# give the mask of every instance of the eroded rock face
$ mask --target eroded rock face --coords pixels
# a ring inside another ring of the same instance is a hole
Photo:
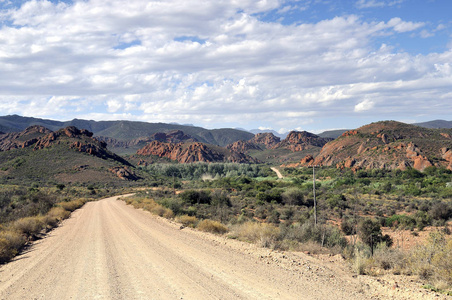
[[[117,166],[119,167],[114,167],[109,169],[109,171],[116,175],[119,178],[123,180],[132,180],[134,181],[139,179],[139,177],[135,175],[135,173],[130,168],[126,167],[121,167]]]
[[[339,168],[348,168],[353,170],[377,168],[396,169],[404,169],[411,167],[421,171],[430,166],[444,166],[452,169],[452,165],[451,161],[452,157],[452,143],[449,134],[438,130],[421,128],[416,126],[392,121],[386,121],[367,125],[357,129],[345,132],[341,137],[324,145],[320,153],[312,160],[303,159],[299,164],[304,166],[317,165],[329,166],[333,165]],[[451,147],[444,147],[444,145],[451,145]],[[439,156],[443,160],[437,160]]]
[[[271,133],[257,133],[252,139],[248,141],[255,144],[260,144],[265,146],[265,148],[270,149],[272,149],[277,146],[280,142],[280,138]]]
[[[162,132],[156,133],[148,137],[142,137],[134,139],[128,140],[120,140],[113,138],[101,136],[95,137],[99,140],[107,143],[109,147],[116,148],[131,148],[141,144],[146,144],[153,141],[157,141],[169,143],[188,142],[197,142],[196,138],[186,134],[180,130],[174,130],[166,133]]]
[[[146,156],[154,155],[159,157],[163,157],[183,163],[202,162],[226,162],[247,163],[254,162],[256,160],[242,153],[240,153],[224,148],[212,146],[197,142],[193,143],[164,143],[156,141],[153,141],[141,149],[137,151],[137,155]]]
[[[296,131],[291,131],[288,135],[283,141],[277,145],[277,148],[285,148],[290,150],[294,152],[302,151],[312,146],[317,147],[323,147],[325,144],[334,139],[328,138],[322,138],[314,134],[304,131],[300,132]]]
[[[242,141],[240,140],[228,145],[226,148],[236,152],[242,153],[246,153],[251,150],[261,150],[261,148],[256,144],[249,141]]]
[[[23,148],[30,146],[37,142],[39,138],[48,134],[52,132],[50,130],[42,126],[34,125],[36,126],[31,126],[27,128],[23,131],[18,133],[9,133],[0,135],[0,151],[7,151],[12,149]]]

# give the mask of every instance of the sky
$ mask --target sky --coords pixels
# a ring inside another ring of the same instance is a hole
[[[272,129],[282,133],[291,130],[304,130],[317,133],[327,130],[359,127],[376,121],[395,120],[410,123],[440,119],[452,121],[452,0],[167,0],[163,1],[143,0],[28,1],[0,0],[0,115],[12,114],[65,121],[76,118],[94,120],[124,120],[189,124],[210,128]]]

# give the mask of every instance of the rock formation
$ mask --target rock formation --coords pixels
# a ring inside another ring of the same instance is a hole
[[[247,163],[256,162],[256,160],[242,153],[239,153],[229,149],[197,142],[187,143],[165,143],[157,141],[153,141],[143,148],[137,151],[137,155],[142,156],[148,156],[152,155],[166,158],[177,161],[181,163],[204,162],[224,162]]]

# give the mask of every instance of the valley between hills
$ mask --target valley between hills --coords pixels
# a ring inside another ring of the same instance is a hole
[[[449,122],[433,122],[415,125],[391,121],[376,122],[359,128],[318,134],[294,131],[281,138],[269,132],[253,133],[235,129],[207,129],[185,125],[121,121],[101,121],[75,120],[64,122],[15,116],[0,116],[0,244],[0,295],[2,299],[44,298],[157,299],[179,298],[196,299],[329,299],[332,295],[339,299],[438,299],[452,296],[452,241],[450,237],[452,213],[452,130]],[[131,194],[120,201],[113,196]]]

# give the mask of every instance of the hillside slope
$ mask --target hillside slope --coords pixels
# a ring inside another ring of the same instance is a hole
[[[426,167],[433,166],[452,168],[452,129],[429,129],[393,121],[384,121],[367,125],[354,130],[347,131],[339,138],[326,144],[316,157],[307,157],[302,161],[301,165],[314,165],[335,166],[339,168],[350,168],[354,170],[375,168],[386,169],[403,169],[410,167],[423,171]]]
[[[54,132],[41,126],[32,126],[19,133],[11,133],[0,135],[0,181],[15,182],[28,182],[53,180],[59,182],[106,182],[120,180],[135,180],[139,178],[134,174],[132,165],[123,158],[107,150],[106,144],[94,138],[92,133],[84,129],[80,130],[74,127],[67,127]]]
[[[97,121],[76,119],[64,122],[51,120],[18,116],[19,115],[10,115],[6,116],[0,116],[0,131],[7,132],[19,132],[33,125],[41,125],[53,131],[70,126],[74,126],[81,129],[85,129],[91,132],[96,136],[112,138],[121,141],[129,141],[142,138],[147,138],[157,133],[167,133],[175,130],[179,130],[201,142],[214,145],[225,146],[238,140],[247,140],[255,136],[252,133],[239,130],[226,128],[224,129],[215,129],[211,130],[199,127],[174,124],[158,123],[152,123],[133,121]]]
[[[153,141],[138,151],[137,152],[137,156],[144,158],[148,156],[156,156],[161,158],[165,158],[182,163],[203,162],[222,162],[245,163],[254,163],[258,161],[248,155],[218,146],[205,144],[197,142],[177,143],[166,143],[157,141]]]

